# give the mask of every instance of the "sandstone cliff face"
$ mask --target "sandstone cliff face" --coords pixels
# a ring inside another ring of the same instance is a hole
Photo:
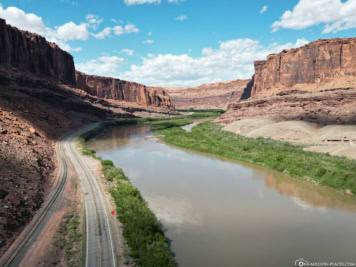
[[[249,80],[234,80],[232,81],[222,82],[205,84],[195,87],[166,87],[164,88],[170,95],[177,109],[191,109],[189,108],[198,109],[226,109],[228,104],[237,100],[239,100],[248,81]]]
[[[95,96],[106,99],[118,100],[122,101],[135,102],[141,105],[146,106],[150,106],[161,107],[170,109],[174,109],[170,96],[166,92],[160,88],[147,87],[141,84],[136,83],[113,78],[109,77],[104,77],[85,74],[76,70],[75,77],[76,75],[76,85],[79,89],[83,90],[89,94]]]
[[[35,34],[25,31],[21,31],[16,28],[6,24],[5,20],[0,19],[0,65],[7,67],[11,67],[40,76],[44,76],[67,83],[75,83],[75,68],[72,56],[59,48],[56,44],[47,42],[45,38]]]
[[[255,72],[253,86],[245,89],[245,95],[250,95],[253,97],[268,96],[287,89],[299,89],[311,91],[318,91],[328,89],[356,87],[356,38],[347,38],[343,39],[338,38],[334,39],[325,39],[316,41],[297,49],[285,50],[278,54],[272,54],[268,56],[266,61],[255,61]]]

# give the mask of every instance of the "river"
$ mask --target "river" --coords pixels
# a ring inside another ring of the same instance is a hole
[[[281,174],[241,162],[178,148],[165,144],[153,137],[148,125],[113,128],[88,143],[89,147],[96,150],[99,157],[112,160],[117,167],[121,167],[134,185],[138,188],[164,226],[179,265],[184,267],[217,266],[294,266],[296,260],[302,258],[310,262],[356,262],[356,199],[341,194],[334,190],[291,178]]]

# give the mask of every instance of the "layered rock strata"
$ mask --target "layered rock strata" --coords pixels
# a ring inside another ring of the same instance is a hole
[[[269,96],[288,89],[300,90],[317,91],[329,89],[356,87],[356,38],[333,39],[322,39],[308,44],[300,48],[281,51],[281,53],[269,55],[265,61],[255,61],[255,74],[253,80],[253,86],[245,88],[243,100],[250,96],[256,98],[256,97]]]
[[[166,87],[164,88],[170,95],[176,108],[179,109],[226,109],[228,104],[237,100],[239,100],[248,81],[249,80],[234,80],[232,81],[222,82],[205,84],[195,87]]]
[[[146,106],[150,106],[161,107],[170,109],[174,109],[170,96],[161,88],[146,87],[145,85],[140,84],[109,77],[104,77],[92,75],[88,75],[78,71],[77,70],[75,74],[76,78],[76,87],[84,91],[93,96],[96,96],[100,98],[131,102],[135,102],[141,105]]]
[[[31,33],[26,31],[22,31],[16,28],[6,24],[5,20],[0,19],[0,65],[7,67],[13,67],[19,70],[34,74],[39,76],[43,76],[67,83],[75,83],[75,68],[72,56],[59,48],[56,44],[47,42],[45,38],[37,34]]]

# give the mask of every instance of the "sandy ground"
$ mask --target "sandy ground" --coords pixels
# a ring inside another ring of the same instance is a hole
[[[90,157],[84,156],[82,157],[85,161],[85,162],[97,179],[98,184],[103,192],[106,207],[108,211],[115,211],[115,215],[110,214],[109,219],[111,226],[117,258],[118,266],[134,266],[126,263],[131,262],[131,261],[126,254],[125,251],[127,251],[128,247],[124,238],[122,234],[122,224],[118,220],[116,216],[116,211],[115,204],[109,192],[108,193],[109,188],[109,184],[105,180],[103,175],[101,171],[101,163],[97,160]]]
[[[223,128],[224,130],[236,133],[244,136],[256,138],[261,137],[271,138],[276,140],[292,142],[306,145],[310,145],[305,150],[316,152],[327,153],[338,156],[344,156],[349,158],[356,159],[356,125],[330,125],[323,127],[316,124],[300,121],[283,121],[279,122],[266,118],[256,118],[254,119],[243,119],[232,123]]]

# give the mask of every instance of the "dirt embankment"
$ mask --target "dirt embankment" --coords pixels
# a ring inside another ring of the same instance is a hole
[[[271,138],[276,140],[292,142],[307,145],[306,150],[310,151],[328,153],[338,156],[343,156],[356,159],[356,125],[335,125],[321,126],[313,123],[309,123],[301,121],[278,121],[266,118],[257,118],[253,119],[243,119],[232,123],[223,128],[225,130],[246,136],[255,138],[260,137]]]

